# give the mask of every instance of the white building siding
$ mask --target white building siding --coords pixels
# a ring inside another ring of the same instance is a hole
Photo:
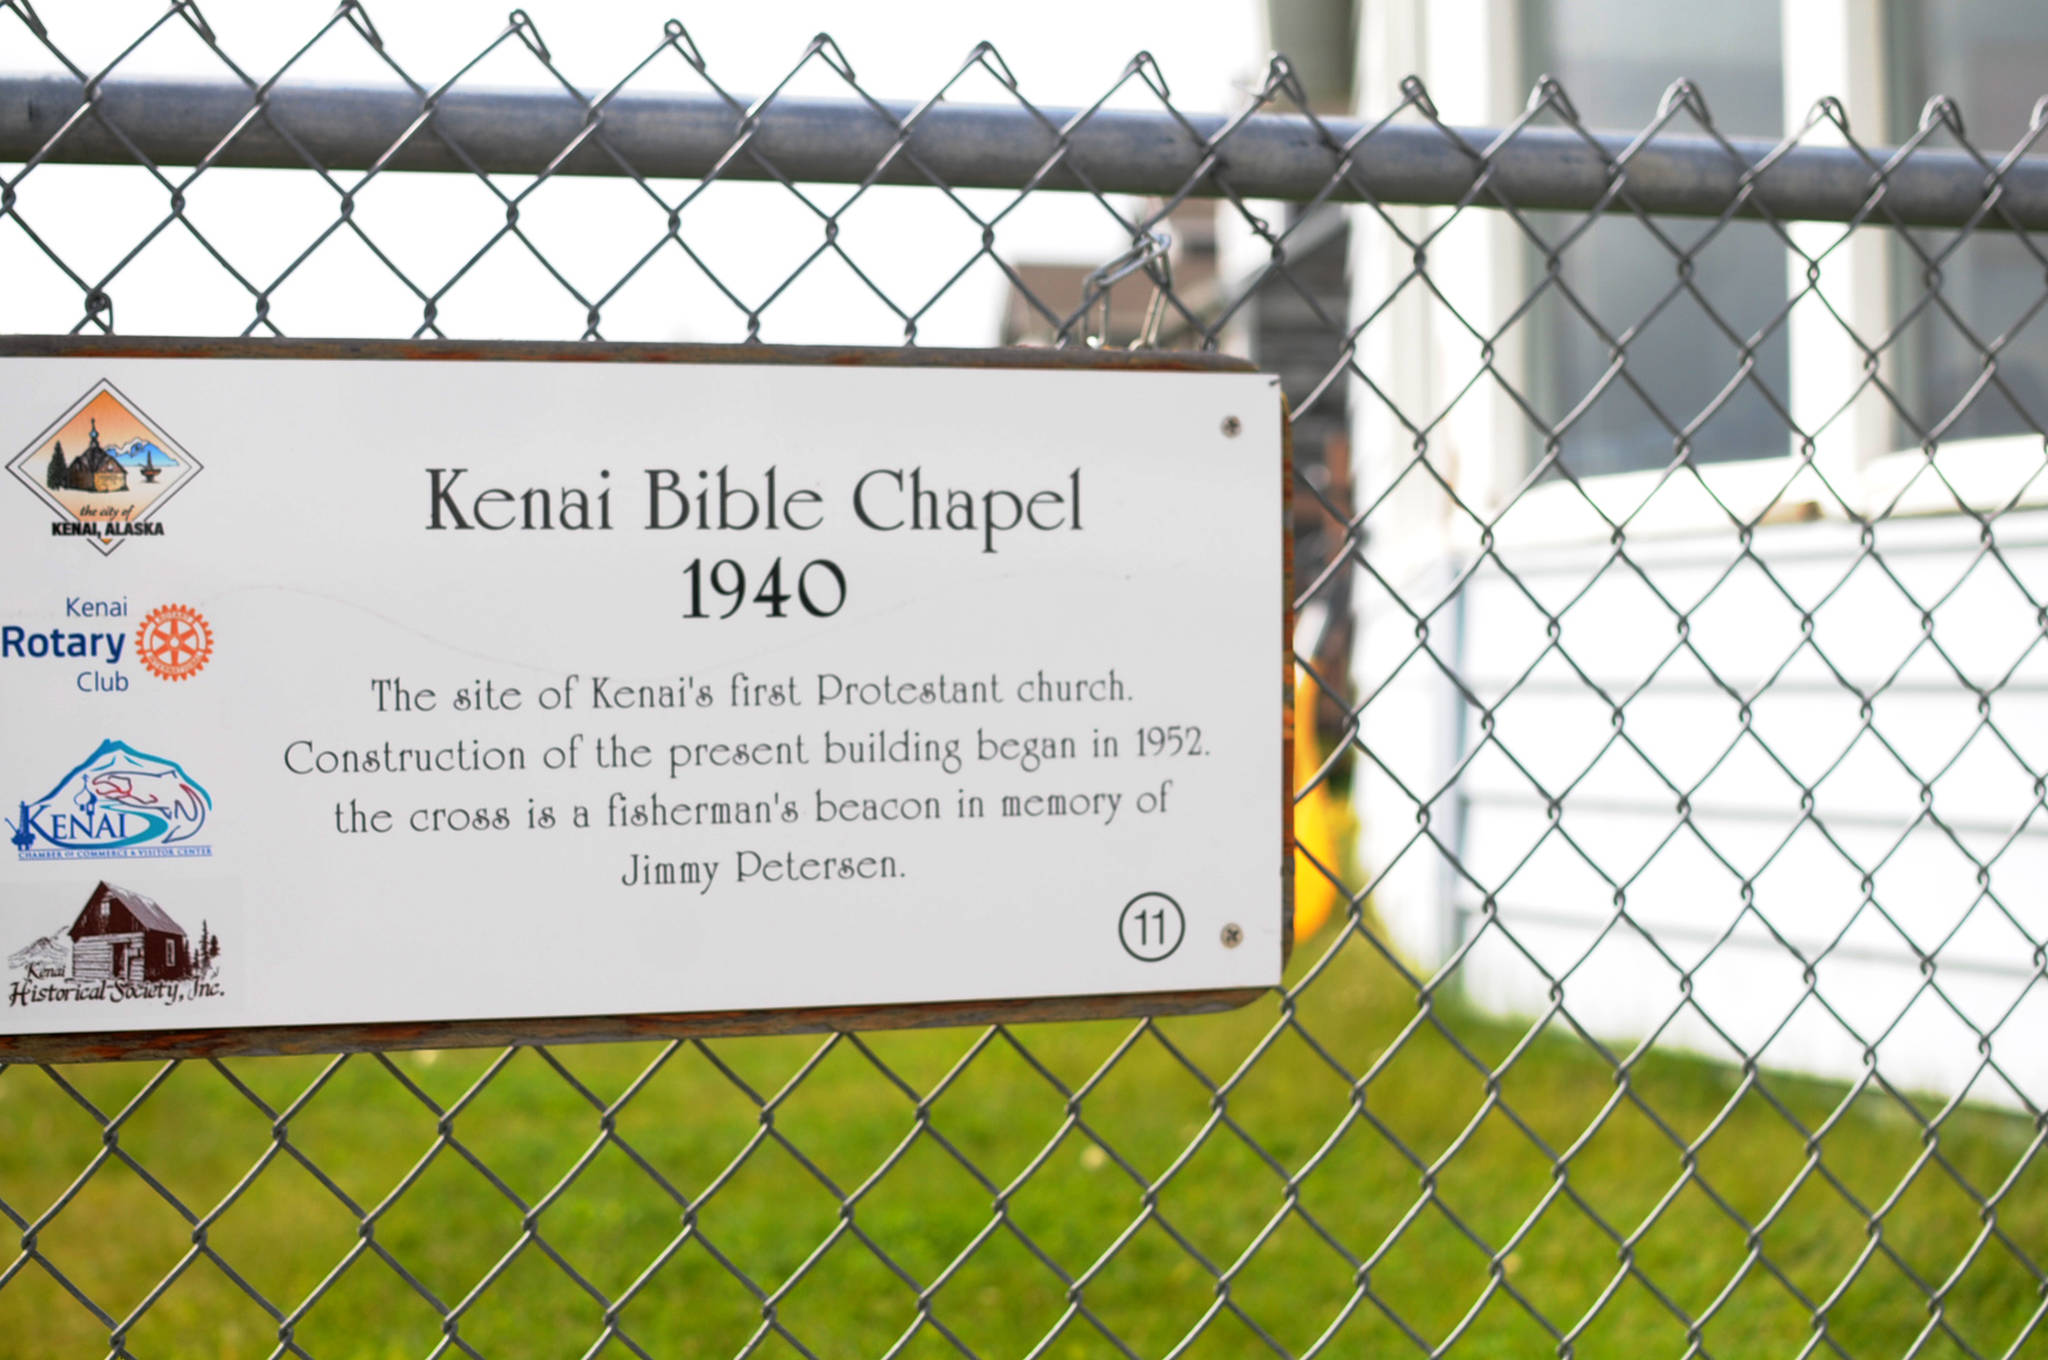
[[[1489,563],[1468,580],[1442,653],[1477,702],[1466,702],[1441,671],[1418,669],[1402,711],[1369,709],[1366,744],[1419,787],[1463,765],[1455,793],[1431,808],[1445,846],[1415,845],[1378,900],[1393,930],[1420,959],[1441,960],[1472,940],[1458,979],[1483,1008],[1533,1017],[1550,1008],[1553,986],[1579,1025],[1624,1047],[1643,1035],[1729,1059],[1853,1079],[1872,1049],[1885,1079],[1902,1086],[2013,1104],[2009,1080],[2038,1105],[2048,1097],[2048,997],[2034,940],[2048,939],[2048,822],[2033,771],[2048,763],[2048,657],[2028,595],[2048,587],[2048,513],[2002,519],[1998,557],[1978,551],[1976,521],[1955,515],[1880,526],[1881,562],[1859,555],[1854,527],[1811,523],[1760,531],[1749,561],[1732,534],[1629,544],[1626,561],[1601,548],[1521,549],[1508,556],[1515,578]],[[1366,782],[1366,820],[1381,847],[1412,833],[1414,804],[1384,775]],[[1450,750],[1429,752],[1429,707],[1452,713]],[[2005,1076],[1978,1072],[1978,1035],[1995,1032],[1992,1054]],[[1534,596],[1558,618],[1555,646]],[[1928,629],[1907,593],[1932,606]]]

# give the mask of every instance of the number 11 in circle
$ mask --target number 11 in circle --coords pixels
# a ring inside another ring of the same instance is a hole
[[[1144,962],[1157,962],[1173,954],[1179,947],[1185,935],[1185,919],[1179,904],[1167,894],[1147,891],[1131,899],[1123,909],[1119,919],[1119,938],[1124,950],[1134,958]]]

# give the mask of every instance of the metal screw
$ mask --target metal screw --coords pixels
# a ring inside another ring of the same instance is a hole
[[[1230,923],[1223,926],[1220,937],[1221,942],[1225,948],[1233,949],[1239,946],[1243,939],[1243,930],[1237,923]]]
[[[1225,416],[1221,424],[1222,433],[1227,437],[1237,437],[1242,429],[1242,423],[1236,415]]]

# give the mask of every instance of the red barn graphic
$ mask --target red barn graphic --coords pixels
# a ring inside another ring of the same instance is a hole
[[[68,931],[73,943],[71,970],[74,979],[135,983],[186,979],[193,974],[192,950],[186,932],[155,902],[142,894],[100,881]]]

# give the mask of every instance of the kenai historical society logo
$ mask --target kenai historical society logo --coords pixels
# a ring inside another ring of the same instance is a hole
[[[196,939],[153,898],[129,888],[102,881],[89,893],[73,919],[9,954],[6,964],[16,975],[7,988],[8,1006],[74,1001],[149,1001],[168,1004],[222,996],[219,939],[204,920]]]
[[[7,465],[20,482],[58,515],[51,527],[57,536],[85,538],[106,555],[132,537],[161,537],[165,528],[158,514],[165,502],[203,469],[197,460],[161,431],[107,381],[102,380]]]
[[[8,820],[19,858],[25,860],[207,856],[212,849],[196,842],[211,809],[211,795],[176,762],[137,751],[122,741],[105,740],[86,760],[67,773],[41,799],[20,801],[18,818]]]

